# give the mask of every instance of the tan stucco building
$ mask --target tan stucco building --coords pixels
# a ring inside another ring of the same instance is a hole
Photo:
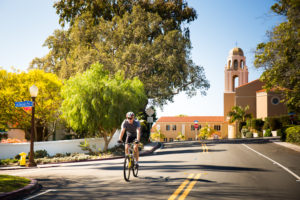
[[[263,88],[264,84],[259,79],[249,82],[248,81],[248,68],[245,63],[246,63],[246,58],[241,48],[235,47],[230,52],[228,58],[227,64],[225,67],[225,80],[224,103],[224,120],[228,123],[229,120],[227,116],[229,112],[233,106],[240,106],[244,108],[247,106],[249,106],[247,113],[251,113],[254,118],[261,118],[263,119],[267,117],[280,115],[287,114],[287,109],[285,105],[279,101],[282,99],[280,94],[273,91],[267,92]],[[228,124],[228,138],[236,138],[237,128],[236,124]],[[238,85],[236,88],[235,85],[236,79],[238,79]]]
[[[212,128],[217,130],[216,136],[220,138],[236,138],[237,128],[236,124],[230,124],[227,116],[233,106],[249,107],[248,113],[251,113],[254,118],[260,118],[264,119],[265,117],[282,115],[283,114],[287,114],[287,107],[282,103],[280,103],[281,96],[273,91],[267,92],[263,88],[264,83],[257,79],[248,83],[249,72],[246,63],[246,58],[242,49],[235,46],[229,53],[225,67],[224,74],[224,116],[189,116],[163,117],[159,118],[154,128],[160,127],[160,131],[166,136],[164,140],[167,141],[174,141],[180,131],[185,136],[186,140],[196,140],[196,133],[193,127],[195,119],[199,121],[199,125],[204,126],[207,124]]]
[[[186,140],[194,140],[196,139],[196,135],[198,135],[201,128],[207,126],[216,130],[216,131],[212,137],[215,138],[221,138],[226,137],[225,133],[227,129],[226,123],[224,126],[224,123],[223,116],[166,116],[164,117],[160,117],[156,122],[156,123],[153,128],[153,131],[158,130],[165,136],[163,140],[163,141],[167,142],[171,142],[175,140],[179,133],[183,133],[181,134],[184,135]],[[198,127],[199,128],[195,129],[194,124],[195,126],[195,121],[197,121]]]

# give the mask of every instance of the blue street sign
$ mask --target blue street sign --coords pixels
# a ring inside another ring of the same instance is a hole
[[[15,102],[15,107],[32,107],[33,106],[33,102],[31,101],[25,101],[23,102]]]

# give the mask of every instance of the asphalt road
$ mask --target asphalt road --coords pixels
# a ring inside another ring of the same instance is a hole
[[[187,142],[181,143],[167,144],[164,149],[157,150],[154,155],[145,156],[140,158],[140,166],[139,177],[130,176],[131,182],[125,182],[123,178],[123,159],[51,165],[33,169],[9,170],[2,171],[1,174],[9,174],[27,177],[36,179],[44,187],[34,195],[24,198],[31,199],[143,199],[189,199],[257,199],[300,199],[300,153],[273,143],[259,144],[218,144],[210,143],[204,144]]]

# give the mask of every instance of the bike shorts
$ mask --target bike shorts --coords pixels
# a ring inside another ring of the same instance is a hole
[[[134,135],[127,135],[125,142],[126,143],[132,143],[136,138],[136,136]]]

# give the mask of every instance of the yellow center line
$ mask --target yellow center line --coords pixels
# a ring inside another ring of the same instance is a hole
[[[208,154],[208,148],[206,144],[202,144],[203,153],[207,152]]]
[[[187,185],[189,183],[190,179],[192,179],[194,175],[195,174],[190,174],[188,177],[177,189],[169,198],[168,200],[174,200],[180,192],[184,189],[185,185]]]
[[[197,174],[194,178],[194,179],[188,186],[184,192],[179,198],[178,200],[184,200],[189,193],[192,189],[200,177],[201,175],[201,173]]]

